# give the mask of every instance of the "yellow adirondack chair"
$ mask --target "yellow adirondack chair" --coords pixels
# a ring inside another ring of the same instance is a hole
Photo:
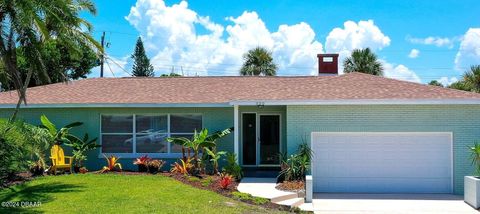
[[[58,170],[62,170],[66,171],[68,170],[71,174],[71,170],[73,159],[73,157],[64,155],[64,150],[58,145],[53,145],[51,149],[51,155],[50,159],[52,160],[52,165],[51,170],[55,175],[57,171]]]

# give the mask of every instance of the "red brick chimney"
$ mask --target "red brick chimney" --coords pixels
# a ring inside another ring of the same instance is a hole
[[[319,54],[317,55],[318,61],[318,75],[320,76],[333,75],[338,75],[338,58],[339,54]]]

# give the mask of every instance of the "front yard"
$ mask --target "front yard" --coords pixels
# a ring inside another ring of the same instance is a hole
[[[111,213],[117,212],[122,213],[220,213],[278,213],[279,211],[267,209],[259,206],[250,205],[221,195],[210,191],[198,189],[180,182],[172,178],[160,175],[133,175],[111,174],[71,174],[73,175],[50,176],[41,177],[25,183],[0,190],[0,200],[3,205],[0,209],[0,213],[26,212],[31,213],[78,213],[82,212]],[[26,208],[5,208],[6,202],[41,202],[41,206]]]

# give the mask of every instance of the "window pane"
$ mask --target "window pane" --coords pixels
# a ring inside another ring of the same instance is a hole
[[[180,145],[175,144],[171,144],[171,153],[181,153],[182,151],[182,146]],[[188,139],[192,139],[193,135],[191,134],[184,135],[180,135],[176,134],[178,135],[171,135],[171,137],[184,137]],[[193,151],[191,151],[192,153],[193,156]]]
[[[162,116],[147,116],[137,115],[136,118],[136,132],[138,133],[142,133],[147,134],[156,132],[163,133],[167,133],[167,117],[166,115]]]
[[[168,151],[168,146],[166,140],[168,136],[167,134],[151,134],[149,135],[137,135],[136,138],[136,148],[137,146],[136,152],[139,153],[167,153]]]
[[[194,131],[195,130],[200,131],[202,128],[202,116],[200,115],[190,115],[186,114],[184,115],[171,115],[171,133],[193,133]]]
[[[121,116],[123,115],[102,115],[102,128],[101,126],[102,133],[132,133],[133,131],[133,116],[131,115]]]
[[[133,152],[132,143],[133,136],[131,135],[102,135],[102,152],[105,153],[131,153]]]

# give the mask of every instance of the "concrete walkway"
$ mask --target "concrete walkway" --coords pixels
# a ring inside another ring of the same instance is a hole
[[[461,214],[480,213],[462,201],[464,200],[462,196],[444,194],[336,194],[314,193],[313,208],[316,213],[400,213],[426,213],[430,214],[439,213],[456,213]]]

